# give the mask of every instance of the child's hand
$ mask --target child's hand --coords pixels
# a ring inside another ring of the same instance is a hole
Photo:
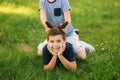
[[[49,44],[47,47],[49,51],[52,55],[57,55],[57,54],[53,52]]]
[[[66,46],[65,42],[61,47],[61,49],[58,53],[57,55],[62,55],[65,50]]]
[[[65,29],[62,29],[65,34],[67,32],[67,28],[63,28]]]
[[[46,32],[47,32],[52,28],[45,28]]]

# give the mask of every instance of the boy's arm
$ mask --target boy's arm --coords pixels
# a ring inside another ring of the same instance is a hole
[[[58,57],[63,65],[64,65],[65,68],[71,71],[75,71],[77,68],[77,66],[76,61],[71,61],[73,62],[68,61],[63,55],[58,55]]]
[[[67,28],[71,23],[71,20],[70,11],[68,10],[64,12],[64,22],[68,22],[68,26],[67,24],[66,28],[62,29],[66,34]]]
[[[66,44],[64,44],[61,46],[61,50],[59,51],[59,53],[58,53],[58,57],[62,64],[64,65],[65,68],[71,71],[76,71],[77,68],[77,65],[75,60],[72,60],[72,61],[67,60],[63,55],[63,52],[65,51],[66,48]],[[72,55],[72,53],[75,54],[73,53],[73,49],[72,46],[69,47],[70,49],[69,52],[71,52],[71,54],[68,55],[71,59],[75,58],[75,55]],[[71,48],[70,47],[71,47]]]
[[[45,21],[46,23],[47,19],[46,14],[44,9],[40,9],[40,19],[46,31],[46,33],[49,29],[46,24]]]
[[[64,21],[69,23],[68,24],[68,25],[71,24],[71,20],[70,11],[68,10],[64,12]]]
[[[50,71],[54,69],[57,59],[57,56],[55,55],[53,55],[50,61],[47,65],[44,65],[44,70],[46,71]]]

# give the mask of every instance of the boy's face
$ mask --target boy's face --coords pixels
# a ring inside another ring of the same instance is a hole
[[[63,45],[65,45],[66,41],[65,39],[64,41],[62,35],[57,35],[55,36],[49,36],[48,45],[52,51],[52,52],[57,53],[61,50]]]

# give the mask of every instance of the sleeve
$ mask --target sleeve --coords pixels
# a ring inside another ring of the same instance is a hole
[[[43,62],[43,64],[46,65],[50,62],[51,58],[50,54],[47,48],[47,44],[46,47],[45,45],[42,52],[43,56],[42,54]]]
[[[45,1],[46,0],[39,0],[39,10],[42,9],[44,9]]]
[[[64,12],[70,10],[70,6],[68,0],[62,0],[62,11]]]
[[[68,50],[68,52],[67,59],[70,61],[75,61],[76,59],[75,55],[72,44],[69,44],[69,46],[67,50]]]

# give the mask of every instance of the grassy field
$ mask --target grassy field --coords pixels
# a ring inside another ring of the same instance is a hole
[[[39,43],[43,41],[46,37],[45,31],[39,19],[39,17],[38,4],[39,0],[23,0],[25,1],[19,0],[0,0],[0,80],[120,80],[120,26],[120,0],[69,0],[71,7],[71,13],[72,23],[74,27],[79,29],[80,33],[80,35],[79,35],[81,39],[82,40],[91,44],[95,47],[96,51],[94,54],[89,54],[87,55],[87,59],[84,61],[77,60],[78,68],[76,72],[70,72],[65,70],[64,68],[56,67],[56,69],[51,72],[44,72],[42,67],[42,57],[37,56],[37,47]]]

